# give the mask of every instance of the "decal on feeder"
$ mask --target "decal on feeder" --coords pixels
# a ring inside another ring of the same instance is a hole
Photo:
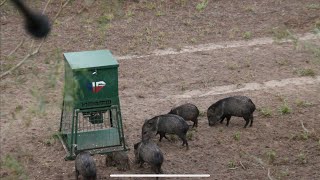
[[[87,88],[94,93],[97,93],[107,84],[103,81],[100,81],[96,82],[92,82],[87,84]]]

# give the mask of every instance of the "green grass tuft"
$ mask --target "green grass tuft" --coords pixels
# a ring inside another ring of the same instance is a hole
[[[285,103],[280,106],[279,111],[282,115],[286,114],[290,114],[292,111],[292,110],[286,102],[283,102]]]
[[[260,108],[259,111],[262,115],[262,116],[267,117],[271,117],[272,115],[272,110],[271,109],[267,107],[262,107],[264,108]]]
[[[303,68],[295,71],[299,76],[309,76],[314,77],[316,74],[313,69],[307,68]]]
[[[236,132],[233,137],[236,141],[239,141],[240,139],[240,132]]]
[[[207,7],[208,1],[209,0],[202,0],[202,2],[198,3],[196,7],[196,8],[198,11],[202,11]]]
[[[276,158],[276,152],[273,150],[271,150],[266,153],[267,154],[268,162],[271,164],[273,164]]]
[[[6,155],[6,157],[2,160],[1,165],[1,167],[9,171],[10,172],[9,175],[8,179],[28,179],[28,178],[25,172],[24,168],[17,159],[16,159],[10,155]]]

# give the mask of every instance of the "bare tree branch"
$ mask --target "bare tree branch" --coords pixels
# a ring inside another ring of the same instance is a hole
[[[20,62],[10,69],[4,73],[0,75],[0,79],[6,76],[7,75],[11,74],[12,72],[13,71],[18,68],[24,63],[31,57],[38,53],[39,53],[39,51],[43,44],[45,40],[46,39],[43,39],[36,50],[31,53],[27,54]]]
[[[23,38],[19,44],[17,45],[15,49],[10,52],[7,56],[10,56],[14,53],[22,46],[26,39],[27,38]]]
[[[39,51],[43,44],[45,40],[45,38],[44,38],[39,45],[33,52],[28,54],[17,64],[13,67],[7,71],[3,73],[0,75],[0,79],[1,79],[6,76],[12,73],[12,71],[16,70],[18,68],[23,64],[31,57],[39,53]],[[54,25],[54,23],[60,14],[62,10],[70,1],[71,0],[67,0],[60,8],[56,15],[55,15],[53,23]],[[47,7],[51,0],[48,0],[44,9],[43,12],[44,13]],[[33,47],[29,48],[32,49],[32,48]],[[33,46],[33,43],[32,44]]]
[[[4,5],[7,0],[3,0],[5,1],[1,2],[0,6]]]

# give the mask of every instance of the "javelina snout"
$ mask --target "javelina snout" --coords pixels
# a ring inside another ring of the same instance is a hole
[[[188,150],[188,143],[186,137],[187,132],[189,128],[189,127],[185,120],[181,117],[177,115],[171,114],[164,114],[166,115],[161,115],[145,121],[142,128],[142,132],[148,132],[148,134],[152,132],[157,132],[155,133],[160,134],[160,138],[159,141],[161,141],[163,137],[169,140],[166,136],[166,133],[172,134],[176,134],[183,142],[183,147],[185,144]]]
[[[75,161],[76,179],[78,179],[79,174],[86,180],[96,180],[97,177],[96,172],[96,167],[95,162],[93,158],[90,154],[91,153],[87,152],[83,151],[85,152],[80,152],[77,156]]]
[[[198,125],[198,119],[197,119],[199,114],[199,110],[198,109],[195,105],[190,103],[186,103],[186,104],[181,105],[177,107],[171,109],[171,111],[167,114],[175,114],[181,116],[184,120],[188,121],[192,121],[193,123],[193,127],[197,127]]]
[[[223,122],[226,117],[227,121],[226,127],[227,125],[228,127],[231,116],[242,117],[243,117],[246,122],[244,128],[246,128],[250,121],[250,127],[252,126],[253,120],[253,112],[254,112],[256,108],[254,104],[251,99],[245,96],[233,96],[231,97],[225,98],[218,101],[210,106],[207,111],[207,115],[209,124],[209,126],[211,126],[215,125],[218,121]]]

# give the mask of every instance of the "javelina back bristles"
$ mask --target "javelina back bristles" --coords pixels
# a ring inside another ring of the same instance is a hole
[[[172,108],[170,112],[167,114],[175,114],[181,116],[184,120],[188,121],[192,121],[193,123],[193,127],[197,127],[198,125],[198,119],[197,119],[199,115],[199,111],[197,107],[194,104],[188,103],[184,104],[183,104],[177,107]]]
[[[75,161],[76,179],[78,179],[79,175],[79,174],[86,180],[95,180],[97,179],[96,168],[95,162],[93,158],[90,154],[89,152],[83,151],[85,152],[80,152],[77,156]]]
[[[251,99],[245,96],[230,96],[232,97],[225,98],[218,101],[210,106],[207,111],[207,115],[209,123],[209,126],[213,126],[215,124],[219,121],[222,123],[226,117],[227,121],[226,127],[227,125],[228,127],[231,116],[242,117],[243,117],[246,122],[244,128],[246,128],[250,121],[250,127],[252,126],[253,120],[253,112],[254,112],[256,108],[254,103],[253,103]]]
[[[144,132],[156,132],[156,134],[160,134],[160,138],[159,140],[160,142],[164,136],[167,140],[166,133],[171,134],[176,134],[183,142],[182,146],[186,145],[187,149],[189,149],[189,148],[186,136],[187,132],[189,129],[189,127],[185,120],[181,117],[177,115],[171,114],[164,114],[166,115],[161,115],[145,121],[143,125],[142,130]]]
[[[146,132],[144,132],[142,136],[142,141],[141,141],[138,143],[134,144],[134,151],[136,162],[136,163],[140,163],[140,167],[142,167],[144,163],[145,162],[146,162],[150,165],[151,165],[153,171],[157,174],[163,173],[161,167],[164,160],[163,154],[160,149],[156,144],[151,141],[150,133]]]

